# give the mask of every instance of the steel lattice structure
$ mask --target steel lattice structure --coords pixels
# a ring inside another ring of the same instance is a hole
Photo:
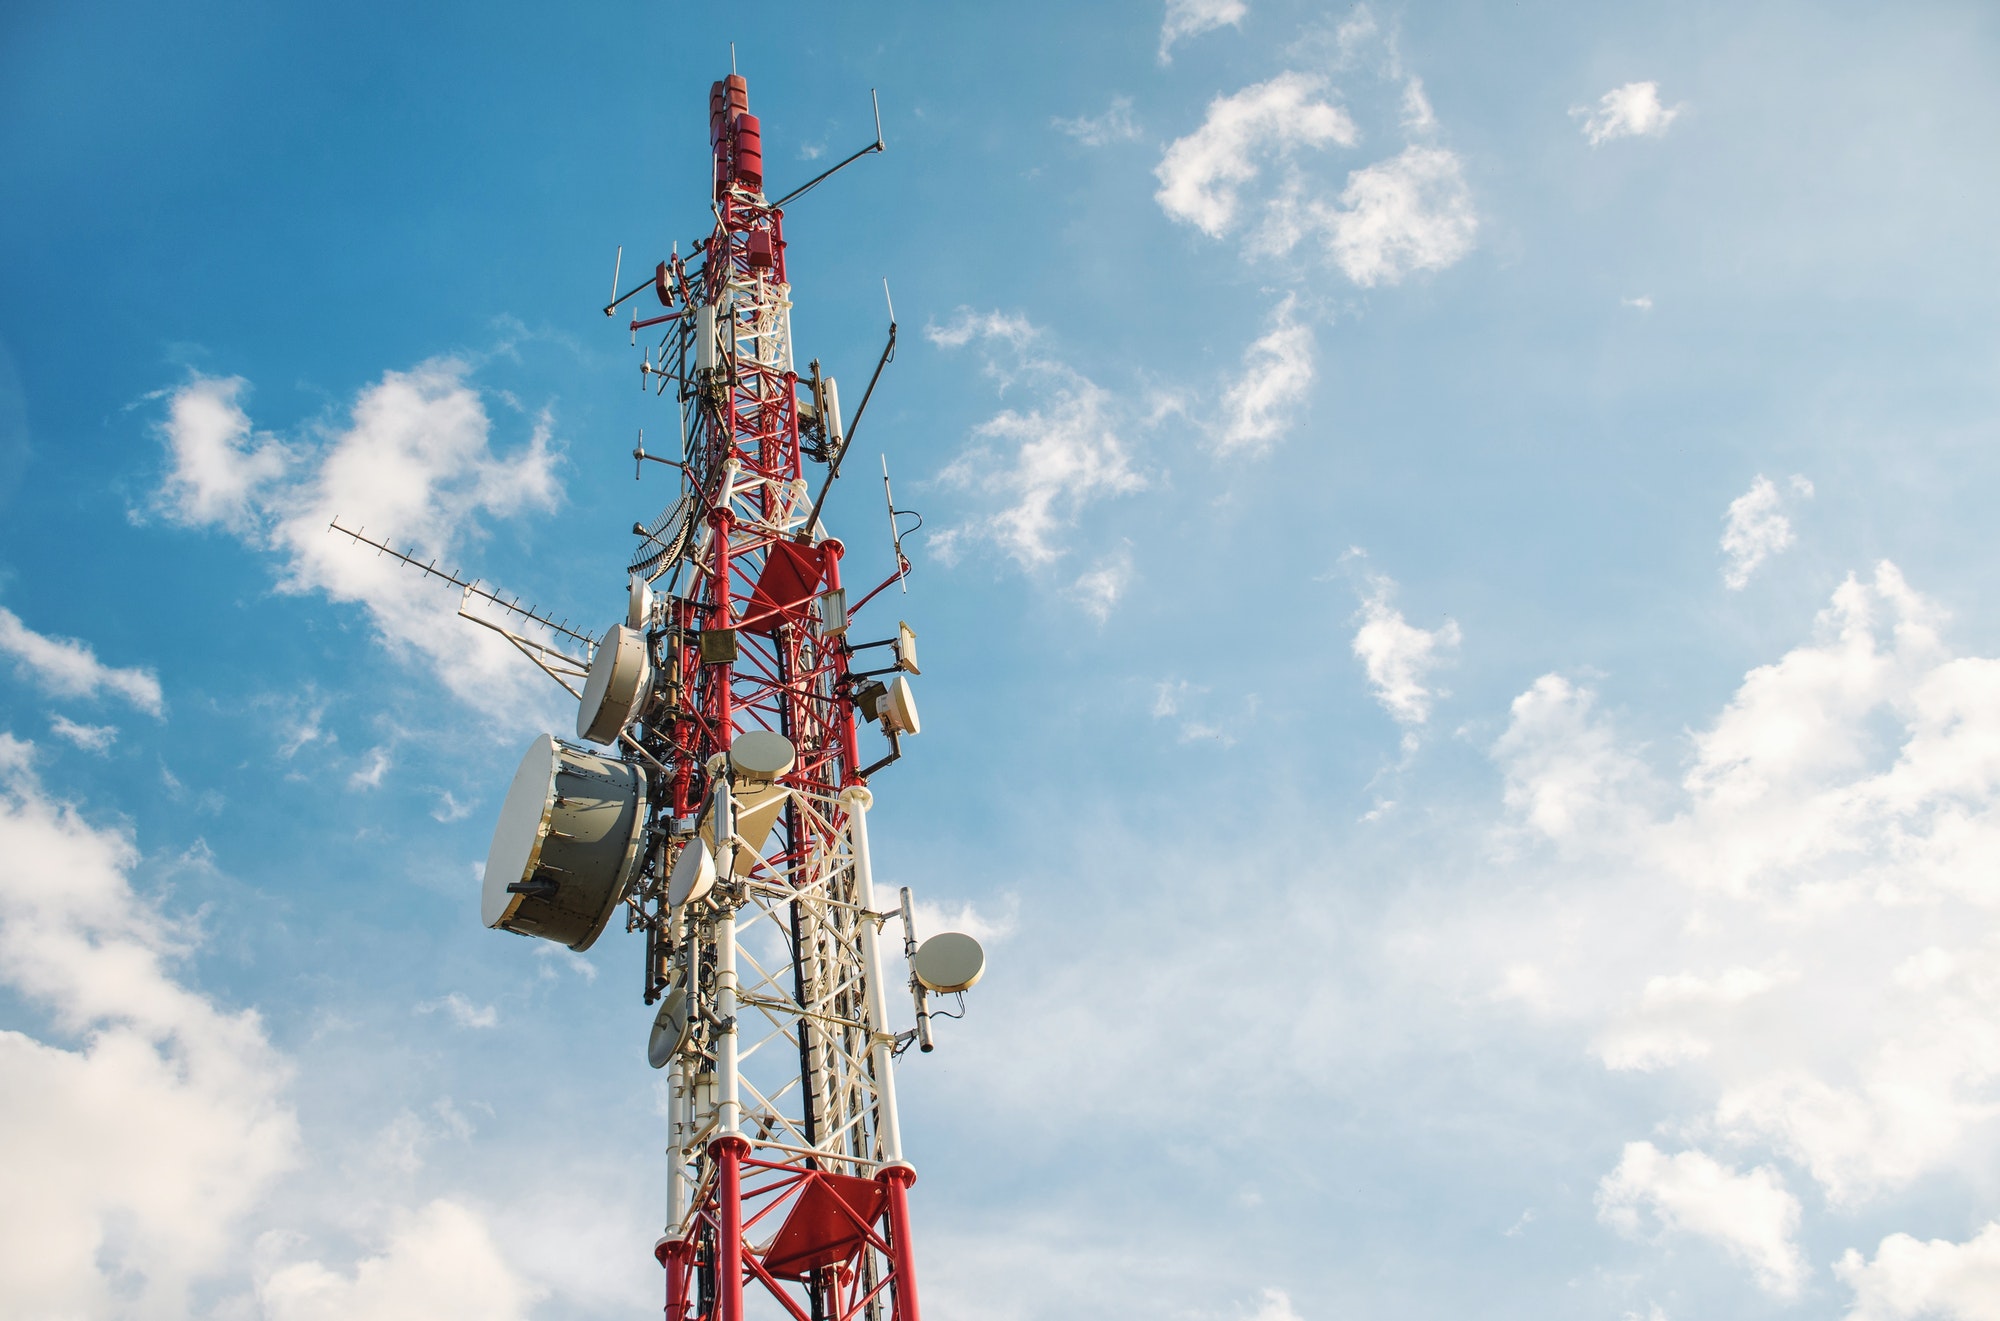
[[[918,721],[904,672],[917,673],[913,631],[858,645],[849,636],[854,615],[910,569],[895,531],[895,572],[850,606],[840,577],[844,547],[821,526],[818,512],[895,343],[895,325],[851,425],[844,431],[835,381],[795,367],[782,205],[883,144],[876,141],[774,204],[763,193],[761,130],[735,74],[710,89],[714,228],[604,309],[607,314],[650,289],[663,311],[630,322],[632,333],[664,325],[658,363],[648,351],[640,383],[660,395],[673,385],[683,444],[678,459],[633,452],[678,470],[680,497],[639,535],[627,620],[594,641],[541,612],[336,521],[332,529],[461,589],[460,615],[502,635],[579,700],[578,744],[544,735],[531,745],[504,803],[488,856],[481,915],[488,926],[588,949],[618,911],[644,939],[644,1001],[659,1006],[647,1055],[671,1080],[668,1222],[654,1254],[666,1271],[667,1321],[747,1321],[746,1293],[801,1321],[920,1321],[908,1201],[916,1170],[904,1157],[896,1108],[894,1058],[909,1043],[931,1050],[929,993],[965,990],[984,966],[976,941],[953,932],[916,944],[909,889],[885,910],[875,888],[868,836],[869,776],[896,760]],[[881,930],[900,914],[916,1026],[900,1033],[890,1025]],[[888,754],[863,766],[862,725],[880,723]],[[854,662],[872,648],[887,648],[892,664],[869,670]],[[814,499],[807,463],[826,466]]]
[[[734,75],[711,89],[715,227],[657,269],[652,289],[667,310],[630,327],[668,326],[657,366],[649,355],[641,381],[672,385],[683,416],[682,498],[644,537],[636,568],[666,587],[645,611],[654,692],[622,739],[650,773],[649,849],[625,900],[628,928],[646,933],[646,1001],[668,1000],[655,1040],[671,1051],[670,1193],[667,1231],[655,1251],[667,1274],[667,1317],[743,1321],[746,1289],[769,1296],[798,1321],[919,1321],[907,1193],[916,1176],[901,1147],[892,1066],[900,1041],[890,1025],[867,825],[870,791],[864,768],[857,705],[873,717],[885,687],[855,665],[846,608],[841,543],[823,534],[806,472],[807,455],[836,462],[843,443],[836,388],[813,367],[803,381],[794,360],[783,212],[763,195],[760,134],[743,79]],[[781,733],[796,754],[792,767],[768,779],[751,778],[727,753],[745,732]],[[670,881],[693,848],[708,850],[717,879],[704,898],[673,904]]]

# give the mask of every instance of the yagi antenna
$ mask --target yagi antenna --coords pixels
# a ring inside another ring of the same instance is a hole
[[[618,246],[614,264],[614,276],[611,291],[614,301],[604,309],[607,316],[613,315],[617,301],[619,275],[622,268],[622,244]]]
[[[480,597],[504,610],[539,624],[553,632],[582,644],[588,651],[597,645],[596,640],[567,628],[567,620],[560,622],[530,606],[524,608],[517,597],[507,599],[480,585],[479,580],[467,581],[454,571],[439,569],[435,559],[425,562],[410,553],[397,550],[390,544],[367,536],[364,530],[348,529],[336,519],[329,526],[329,530],[339,532],[355,541],[392,557],[428,576],[435,577],[458,587],[468,594]]]

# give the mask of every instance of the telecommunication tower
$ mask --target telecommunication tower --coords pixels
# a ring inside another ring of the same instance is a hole
[[[910,889],[878,885],[869,848],[870,777],[897,760],[920,724],[908,676],[919,673],[915,632],[903,623],[881,640],[856,641],[862,608],[909,572],[898,510],[889,502],[895,572],[851,602],[842,577],[843,543],[827,534],[819,514],[895,341],[895,324],[852,421],[844,421],[834,378],[795,367],[783,205],[883,144],[878,117],[875,142],[774,203],[765,198],[760,123],[749,111],[746,80],[732,73],[709,92],[713,228],[621,296],[616,272],[606,314],[650,291],[661,311],[629,317],[631,335],[665,327],[641,366],[641,386],[673,397],[681,442],[678,457],[632,452],[679,473],[679,494],[650,525],[635,525],[626,619],[595,638],[337,523],[334,528],[463,588],[460,614],[502,634],[579,699],[575,742],[542,735],[530,748],[504,800],[487,861],[481,911],[485,925],[586,950],[616,917],[643,939],[643,1000],[657,1006],[646,1053],[670,1078],[667,1219],[654,1254],[665,1270],[667,1321],[743,1321],[754,1312],[806,1321],[920,1321],[909,1193],[917,1175],[901,1144],[893,1062],[909,1044],[932,1049],[932,996],[963,993],[983,972],[984,954],[971,936],[947,931],[917,943]],[[893,1028],[882,928],[899,917],[915,1026]]]

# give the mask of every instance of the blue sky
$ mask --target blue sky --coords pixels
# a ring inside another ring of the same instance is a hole
[[[1349,6],[1177,0],[1124,6],[825,7],[11,5],[0,25],[0,611],[0,1289],[25,1315],[250,1318],[627,1316],[657,1305],[664,1131],[633,947],[613,933],[581,958],[480,928],[475,873],[520,749],[573,719],[554,687],[452,616],[456,598],[321,531],[335,513],[519,592],[594,633],[622,613],[629,530],[666,492],[630,476],[632,436],[672,436],[671,408],[637,390],[639,353],[599,311],[620,243],[628,275],[705,230],[703,98],[736,46],[778,189],[867,142],[876,87],[889,147],[789,211],[796,337],[854,395],[880,347],[889,279],[903,335],[829,516],[857,580],[889,571],[875,455],[925,518],[909,592],[869,607],[921,633],[923,734],[875,786],[878,867],[990,946],[970,1015],[900,1073],[927,1307],[938,1317],[1338,1321],[1366,1317],[1990,1317],[2000,1314],[1994,1105],[2000,1101],[2000,638],[1994,454],[2000,33],[1979,5]]]

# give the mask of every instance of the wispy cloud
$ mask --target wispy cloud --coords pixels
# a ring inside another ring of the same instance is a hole
[[[1297,295],[1286,295],[1274,309],[1269,330],[1253,342],[1245,352],[1241,374],[1224,390],[1222,427],[1217,437],[1217,449],[1222,453],[1262,453],[1291,426],[1296,411],[1306,398],[1315,375],[1314,358],[1315,341],[1311,325],[1297,317]]]
[[[1593,147],[1619,138],[1663,136],[1671,124],[1682,112],[1684,105],[1664,106],[1660,100],[1657,82],[1646,81],[1629,83],[1605,93],[1595,107],[1573,106],[1568,113],[1581,121],[1581,130]]]
[[[1725,516],[1726,523],[1719,547],[1728,560],[1723,581],[1730,590],[1743,590],[1758,567],[1766,560],[1792,546],[1796,539],[1792,524],[1784,510],[1785,498],[1769,478],[1759,473],[1749,490],[1732,501]],[[1794,474],[1789,484],[1793,496],[1810,499],[1814,491],[1811,481]]]
[[[461,993],[452,992],[439,999],[418,1005],[419,1012],[426,1013],[444,1012],[458,1027],[472,1029],[487,1029],[495,1027],[499,1021],[496,1006],[477,1004]]]
[[[363,789],[373,789],[379,787],[392,761],[388,747],[377,745],[364,756],[363,764],[350,774],[348,782],[350,788]]]
[[[112,693],[143,711],[158,717],[164,710],[162,689],[155,673],[149,668],[117,668],[101,663],[88,643],[74,639],[45,635],[30,629],[15,613],[0,606],[0,653],[13,658],[19,671],[53,694],[71,697],[93,697],[102,692]]]
[[[1055,117],[1050,121],[1055,128],[1088,147],[1100,147],[1120,142],[1136,141],[1142,133],[1132,113],[1132,99],[1127,96],[1114,96],[1106,110],[1101,115],[1070,118]]]
[[[120,732],[115,726],[81,724],[56,713],[51,718],[51,728],[56,735],[84,750],[101,754],[108,752]]]
[[[1078,577],[1072,585],[1073,594],[1086,611],[1101,622],[1107,619],[1116,603],[1123,595],[1133,576],[1133,564],[1129,548],[1122,547],[1115,552],[1104,557]]]
[[[1366,572],[1362,580],[1365,588],[1358,617],[1360,622],[1351,644],[1353,654],[1361,661],[1378,703],[1396,722],[1412,730],[1428,722],[1435,699],[1443,693],[1431,684],[1430,674],[1450,659],[1462,640],[1457,622],[1447,619],[1438,628],[1427,630],[1411,624],[1393,604],[1397,584],[1385,574]],[[1360,560],[1360,551],[1349,551],[1349,562]]]
[[[995,313],[962,312],[949,324],[927,330],[926,335],[940,347],[960,347],[978,341],[988,350],[987,369],[1004,389],[1030,393],[1033,403],[1004,410],[974,429],[971,443],[939,474],[944,482],[982,495],[995,508],[941,534],[936,545],[949,555],[969,539],[994,543],[1023,567],[1043,569],[1067,553],[1061,537],[1085,508],[1101,500],[1143,489],[1147,482],[1130,464],[1126,434],[1135,423],[1128,404],[1063,362],[1037,351],[1038,332],[1023,318]],[[1115,574],[1094,584],[1096,600],[1110,587],[1113,600],[1120,581]]]
[[[1161,66],[1171,63],[1171,48],[1179,42],[1224,26],[1239,26],[1248,13],[1246,0],[1166,0],[1164,17],[1159,40],[1158,59]]]

